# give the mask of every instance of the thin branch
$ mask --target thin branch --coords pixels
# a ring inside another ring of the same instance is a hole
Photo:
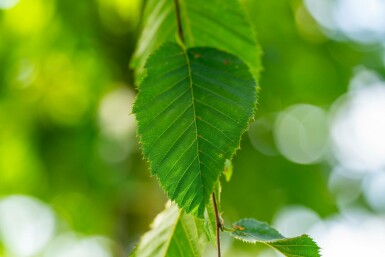
[[[174,0],[175,11],[176,15],[177,25],[178,31],[178,35],[182,43],[185,44],[185,40],[184,39],[182,25],[181,21],[180,12],[179,4],[178,0]]]
[[[212,199],[214,208],[216,223],[216,233],[217,249],[218,257],[221,257],[220,238],[220,230],[222,230],[222,223],[220,219],[216,202],[215,194],[213,191],[212,195]]]

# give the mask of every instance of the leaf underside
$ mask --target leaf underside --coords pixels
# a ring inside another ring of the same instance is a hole
[[[246,17],[238,0],[179,0],[183,33],[187,47],[211,47],[223,50],[240,57],[250,68],[253,75],[257,80],[261,65],[260,60],[261,52],[257,42],[255,33],[250,23]],[[144,66],[147,57],[156,49],[164,43],[168,41],[176,41],[177,26],[175,13],[174,0],[149,0],[146,5],[143,20],[143,29],[140,37],[130,66],[134,67],[140,73]]]
[[[138,133],[140,137],[144,156],[149,160],[152,174],[157,176],[161,185],[171,200],[175,201],[184,210],[203,218],[205,205],[209,200],[213,187],[224,168],[225,159],[230,159],[239,145],[241,135],[245,130],[252,116],[256,103],[256,84],[246,65],[238,58],[230,54],[211,48],[192,48],[186,50],[174,43],[166,43],[150,56],[146,65],[147,76],[143,80],[140,86],[134,109],[138,123]]]
[[[290,238],[286,238],[282,236],[279,232],[270,226],[266,223],[258,221],[254,219],[243,219],[233,224],[234,231],[230,233],[233,237],[242,241],[250,243],[263,243],[268,245],[276,249],[282,253],[286,256],[291,257],[320,257],[319,250],[320,249],[313,240],[313,239],[306,235],[302,235],[297,237]]]
[[[130,257],[173,257],[177,256],[194,257],[200,257],[205,246],[206,242],[206,238],[199,237],[203,228],[202,220],[197,220],[192,216],[184,213],[175,206],[169,206],[161,213],[156,217],[150,231],[144,234],[136,248]]]

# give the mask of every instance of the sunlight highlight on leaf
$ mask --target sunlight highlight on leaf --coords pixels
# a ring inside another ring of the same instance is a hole
[[[173,205],[166,207],[166,209],[156,217],[150,231],[149,231],[143,236],[134,252],[130,257],[173,257],[177,256],[194,257],[200,257],[203,251],[206,240],[205,236],[202,238],[198,232],[202,232],[203,225],[201,220],[197,220],[192,216],[184,213],[175,206]]]

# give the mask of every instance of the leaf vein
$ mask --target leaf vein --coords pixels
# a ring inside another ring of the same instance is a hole
[[[240,125],[240,123],[236,120],[226,114],[214,107],[203,102],[198,99],[195,100],[200,104],[209,108],[213,110],[232,121]]]

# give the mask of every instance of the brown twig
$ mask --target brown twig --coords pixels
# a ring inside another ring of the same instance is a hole
[[[176,15],[177,24],[178,32],[179,37],[182,43],[185,44],[183,33],[182,25],[181,21],[180,12],[179,4],[178,0],[174,0],[175,11]]]
[[[212,199],[214,208],[216,223],[216,233],[217,249],[218,257],[221,257],[220,240],[220,230],[222,230],[222,223],[220,219],[216,202],[215,194],[213,191],[212,195]]]

